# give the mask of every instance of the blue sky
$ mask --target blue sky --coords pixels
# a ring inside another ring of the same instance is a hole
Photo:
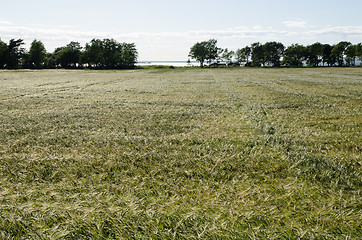
[[[0,37],[4,42],[12,38],[23,38],[29,47],[32,40],[37,39],[43,41],[48,51],[53,51],[55,47],[63,46],[72,41],[79,41],[82,45],[94,38],[113,38],[120,42],[131,42],[135,43],[139,53],[139,60],[187,60],[190,47],[195,43],[213,38],[217,39],[219,47],[235,50],[255,42],[279,41],[287,46],[293,43],[308,44],[319,42],[332,44],[344,40],[354,43],[362,42],[362,22],[361,18],[362,0],[343,1],[331,0],[311,0],[297,1],[275,0],[271,1],[233,0],[220,1],[208,0],[185,0],[181,1],[161,0],[142,0],[128,1],[104,0],[100,1],[90,0],[64,0],[60,1],[46,0],[26,0],[8,1],[0,0]]]

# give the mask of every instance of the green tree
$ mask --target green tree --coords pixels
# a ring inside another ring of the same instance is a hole
[[[9,42],[6,57],[6,67],[10,69],[18,68],[20,64],[22,58],[25,52],[25,49],[21,46],[25,44],[24,43],[22,39],[14,40],[16,39],[11,39]]]
[[[94,39],[90,41],[92,42],[86,44],[84,53],[82,55],[82,63],[88,65],[88,67],[99,68],[103,68],[105,64],[105,59],[103,55],[103,44],[102,40],[98,39]]]
[[[322,62],[323,66],[324,66],[326,62],[329,65],[327,66],[332,66],[336,63],[336,59],[332,54],[332,50],[334,47],[333,45],[325,44],[323,44]]]
[[[245,47],[241,49],[238,49],[236,52],[236,60],[240,65],[242,62],[246,62],[246,67],[249,63],[249,59],[251,55],[252,50],[250,50],[252,49],[248,46]]]
[[[307,52],[307,63],[311,66],[316,67],[322,62],[324,49],[324,45],[318,42],[315,43],[310,45],[308,45],[306,50]]]
[[[135,64],[137,61],[138,53],[134,43],[120,43],[113,39],[102,39],[104,40],[97,39],[93,39],[91,42],[86,44],[85,50],[82,56],[82,63],[94,68],[117,69],[127,69],[134,68]]]
[[[82,48],[78,42],[70,42],[67,46],[58,48],[54,51],[53,56],[55,61],[55,65],[58,67],[65,68],[76,68],[80,62],[81,50]]]
[[[105,39],[102,41],[103,47],[103,54],[105,61],[105,68],[110,69],[116,69],[120,65],[121,57],[120,51],[119,48],[119,44],[116,40],[112,39]]]
[[[129,68],[134,68],[137,61],[138,55],[138,51],[137,53],[136,47],[134,43],[121,43],[120,45],[121,57],[121,61],[120,68],[131,69]]]
[[[264,53],[263,49],[263,45],[258,42],[251,44],[251,61],[252,59],[251,65],[254,66],[260,66],[265,64]]]
[[[307,54],[306,47],[302,45],[297,44],[293,44],[290,46],[285,50],[282,62],[283,65],[291,67],[301,67],[303,66],[303,62],[306,58]]]
[[[265,63],[271,64],[274,67],[279,67],[281,62],[280,60],[283,54],[285,48],[283,44],[278,42],[267,42],[262,46],[263,54],[264,54],[263,61],[265,66]]]
[[[8,45],[0,39],[0,69],[5,68],[7,63],[8,47]]]
[[[226,65],[230,65],[228,64],[232,63],[232,59],[235,54],[234,51],[229,51],[227,47],[226,49],[222,50],[222,52],[221,57],[224,62],[225,60]]]
[[[358,55],[358,45],[350,45],[346,48],[345,52],[347,65],[350,66],[350,65],[355,66],[355,62]]]
[[[207,52],[207,58],[206,58],[209,64],[210,65],[212,61],[214,61],[218,59],[219,58],[219,54],[221,51],[221,49],[217,47],[217,40],[215,39],[211,39],[206,42]]]
[[[29,51],[27,55],[26,54],[25,66],[31,68],[35,68],[39,69],[44,67],[46,60],[47,55],[46,50],[43,43],[40,41],[34,40],[31,44],[30,50]]]
[[[209,39],[211,40],[200,42],[198,42],[192,46],[189,53],[189,57],[190,57],[200,62],[200,65],[201,69],[204,65],[205,60],[206,61],[210,64],[212,61],[217,59],[219,54],[219,49],[217,46],[217,40],[213,39]]]
[[[204,67],[204,63],[207,57],[207,48],[205,40],[204,42],[198,42],[192,46],[189,53],[189,57],[190,57],[200,62],[200,67],[202,68]]]
[[[44,67],[49,69],[54,68],[56,68],[56,62],[54,53],[47,53],[45,65],[44,63]]]
[[[356,47],[357,54],[357,58],[360,60],[362,60],[362,43],[358,43]]]
[[[335,57],[339,67],[344,65],[345,53],[346,49],[351,45],[351,43],[346,41],[341,41],[332,49],[331,53],[333,57]]]

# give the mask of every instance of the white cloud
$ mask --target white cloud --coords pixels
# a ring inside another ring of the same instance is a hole
[[[75,27],[65,25],[51,28],[46,26],[35,26],[29,27],[19,26],[6,21],[0,21],[0,36],[4,42],[12,38],[23,38],[28,45],[34,39],[42,40],[48,51],[52,51],[57,47],[63,46],[67,44],[71,41],[79,41],[82,45],[94,38],[114,38],[118,41],[125,42],[135,42],[141,59],[142,60],[177,60],[186,58],[190,48],[194,43],[214,38],[218,40],[220,47],[236,48],[235,50],[255,42],[279,41],[287,45],[293,43],[309,44],[318,41],[323,42],[336,43],[342,40],[347,40],[353,42],[361,42],[362,36],[362,26],[335,26],[315,27],[306,29],[301,27],[306,26],[306,22],[302,21],[294,21],[284,22],[285,25],[297,27],[290,31],[283,28],[256,26],[249,27],[241,26],[223,29],[174,32],[133,32],[129,33],[117,32],[89,31],[76,29]]]
[[[301,28],[305,28],[307,26],[307,22],[303,21],[284,21],[283,24],[288,27]]]
[[[0,25],[9,25],[14,24],[12,22],[8,21],[1,21],[0,19]]]
[[[333,27],[330,26],[320,29],[308,31],[305,32],[305,34],[312,35],[345,35],[358,36],[362,37],[362,26],[339,26]]]

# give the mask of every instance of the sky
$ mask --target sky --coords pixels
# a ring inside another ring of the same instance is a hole
[[[60,1],[46,0],[18,0],[14,1],[0,0],[0,40],[7,42],[12,38],[25,40],[27,49],[34,39],[41,40],[49,53],[57,47],[65,46],[71,41],[80,42],[83,46],[94,38],[113,38],[119,42],[135,43],[139,54],[139,61],[164,61],[187,60],[190,48],[197,42],[206,41],[212,38],[218,40],[218,47],[236,50],[256,42],[278,41],[287,46],[296,43],[307,45],[317,42],[333,44],[343,41],[349,41],[354,44],[362,42],[362,0],[351,0],[347,1],[335,0],[260,0],[256,1],[250,0],[185,0],[181,1],[163,0],[101,0],[64,0]]]

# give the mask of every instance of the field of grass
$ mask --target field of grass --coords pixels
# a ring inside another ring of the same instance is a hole
[[[360,239],[362,235],[362,178],[361,174],[362,80],[362,68],[274,69],[197,69],[178,68],[119,71],[53,70],[31,71],[0,71],[0,239],[9,239]]]

